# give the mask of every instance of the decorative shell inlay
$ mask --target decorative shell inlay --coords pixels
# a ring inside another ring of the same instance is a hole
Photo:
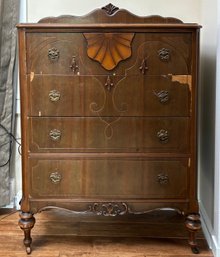
[[[134,35],[134,33],[84,33],[84,35],[86,39],[88,44],[87,51],[88,56],[92,59],[97,61],[107,70],[111,70],[115,68],[119,62],[128,58],[131,56],[131,43],[133,39]]]

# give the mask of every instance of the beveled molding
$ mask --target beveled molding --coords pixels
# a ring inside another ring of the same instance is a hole
[[[128,203],[124,202],[93,202],[95,203],[90,203],[88,204],[86,209],[82,210],[74,210],[67,207],[61,207],[50,205],[48,205],[37,210],[33,207],[33,213],[35,213],[53,209],[61,210],[69,212],[75,214],[94,214],[100,216],[111,217],[127,215],[131,214],[136,215],[145,214],[150,213],[156,211],[164,211],[166,210],[173,211],[181,215],[185,215],[184,211],[179,210],[181,209],[171,207],[167,207],[151,208],[147,210],[138,211],[133,209],[132,208]]]

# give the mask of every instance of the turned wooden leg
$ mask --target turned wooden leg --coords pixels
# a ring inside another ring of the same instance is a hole
[[[187,229],[189,232],[189,244],[194,254],[198,254],[200,252],[196,241],[196,233],[201,227],[200,215],[198,214],[189,214],[186,218],[185,224]]]
[[[34,218],[32,213],[26,212],[20,212],[19,216],[20,216],[19,224],[20,228],[24,231],[24,241],[23,241],[26,248],[27,255],[31,253],[31,245],[32,239],[30,233],[31,235],[31,230],[34,226],[35,222],[35,218]]]

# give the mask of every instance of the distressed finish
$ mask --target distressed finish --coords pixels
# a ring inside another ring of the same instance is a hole
[[[148,213],[155,209],[162,209],[171,208],[181,214],[187,215],[186,226],[190,234],[189,243],[195,253],[198,253],[195,234],[200,227],[198,209],[196,183],[197,179],[196,150],[196,97],[197,91],[199,28],[198,24],[185,24],[174,18],[164,18],[159,16],[139,17],[110,4],[83,17],[63,16],[56,18],[46,18],[35,24],[18,24],[19,36],[19,44],[21,95],[23,195],[21,203],[21,219],[19,223],[25,234],[25,244],[28,254],[31,250],[31,242],[30,231],[34,224],[33,214],[49,208],[63,208],[74,212],[85,214],[92,213],[107,219],[119,216]]]

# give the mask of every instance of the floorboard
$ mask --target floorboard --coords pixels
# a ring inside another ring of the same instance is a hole
[[[33,240],[31,257],[36,257],[153,257],[157,256],[162,257],[196,257],[192,253],[187,243],[187,234],[184,225],[184,221],[182,217],[171,212],[166,215],[157,212],[146,215],[135,215],[113,218],[99,217],[92,215],[77,215],[64,211],[55,210],[48,211],[35,215],[36,219],[36,224],[32,231],[32,236]],[[18,212],[14,213],[14,210],[2,211],[0,210],[0,257],[20,257],[27,256],[22,242],[23,238],[23,233],[18,226]],[[202,230],[198,235],[198,242],[201,252],[197,257],[213,257],[212,251],[208,247],[203,235]]]

